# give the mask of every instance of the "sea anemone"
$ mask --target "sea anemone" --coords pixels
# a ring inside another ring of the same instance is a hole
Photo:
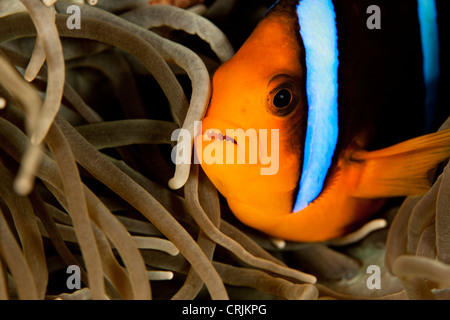
[[[239,223],[198,164],[174,164],[171,160],[174,130],[183,128],[195,135],[193,123],[203,117],[210,98],[210,76],[220,64],[231,58],[244,35],[240,34],[230,43],[234,31],[230,29],[228,38],[218,25],[225,29],[244,1],[169,1],[186,9],[134,0],[65,1],[35,0],[3,0],[0,6],[0,214],[0,299],[344,299],[445,299],[449,297],[450,273],[450,168],[444,164],[436,169],[436,182],[427,194],[398,201],[360,229],[342,238],[323,243],[289,243],[268,237]],[[366,284],[370,264],[380,266],[383,286],[380,290],[370,290]],[[68,266],[78,266],[82,287],[68,288]],[[270,0],[251,10],[256,16],[247,18],[245,30],[251,30],[258,15],[269,7]],[[80,25],[68,27],[78,17]],[[442,128],[450,128],[449,119]]]

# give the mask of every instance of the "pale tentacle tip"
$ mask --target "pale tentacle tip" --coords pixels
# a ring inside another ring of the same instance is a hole
[[[49,7],[54,5],[58,0],[43,0],[44,5],[48,6]]]
[[[173,272],[169,271],[147,271],[147,273],[149,280],[157,281],[166,280],[172,280],[174,276]]]
[[[317,282],[317,278],[313,275],[309,274],[305,274],[305,279],[303,279],[304,282],[308,284],[316,284]]]
[[[280,250],[285,248],[286,246],[286,241],[282,239],[272,238],[270,240],[273,245],[278,249]]]
[[[23,176],[18,176],[15,180],[13,186],[14,190],[18,195],[22,196],[26,196],[30,193],[33,188],[33,179],[28,176],[29,175],[25,175]]]
[[[32,82],[36,78],[37,74],[33,72],[29,69],[26,69],[24,76],[24,79],[28,82]]]
[[[172,190],[177,190],[181,188],[186,184],[188,177],[179,174],[175,174],[174,177],[169,180],[168,185]]]
[[[34,79],[32,75],[28,75],[26,74],[25,73],[24,78],[27,82],[32,82]]]
[[[374,231],[379,230],[385,228],[388,224],[385,219],[375,219],[370,221],[355,231],[338,238],[327,241],[328,245],[340,246],[344,246],[359,241]]]
[[[172,256],[177,256],[180,252],[178,248],[172,243],[172,244],[166,252]]]
[[[7,103],[6,101],[7,100],[2,97],[0,97],[0,110],[5,108]]]
[[[176,178],[178,177],[173,177],[173,178],[169,180],[168,185],[171,189],[176,190],[181,188],[182,186],[180,182],[178,181],[180,180]]]

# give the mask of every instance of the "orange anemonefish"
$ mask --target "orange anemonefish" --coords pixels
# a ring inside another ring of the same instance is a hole
[[[424,131],[423,118],[432,117],[432,111],[426,112],[436,104],[439,75],[439,47],[435,0],[370,0],[279,0],[272,6],[234,57],[222,65],[213,76],[211,102],[202,123],[201,133],[195,139],[196,157],[203,157],[202,168],[227,201],[234,215],[245,224],[277,238],[301,242],[323,241],[343,235],[382,207],[388,197],[422,194],[429,189],[428,171],[450,156],[450,130],[420,136]],[[277,139],[267,142],[265,151],[277,152],[279,163],[275,174],[261,174],[261,168],[267,167],[267,161],[258,160],[252,163],[236,164],[225,160],[242,150],[247,160],[255,150],[247,143],[227,134],[227,129],[258,130],[277,130]],[[367,7],[377,3],[382,13],[381,30],[367,28]],[[208,153],[224,161],[204,161]],[[411,30],[422,36],[408,36]]]

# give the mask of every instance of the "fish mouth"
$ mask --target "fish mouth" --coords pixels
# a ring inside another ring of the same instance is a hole
[[[223,134],[220,130],[214,129],[209,129],[205,131],[204,136],[205,137],[209,140],[211,141],[214,137],[214,140],[223,141],[221,142],[225,141],[227,143],[232,143],[238,146],[238,145],[237,141],[233,138],[227,135],[223,135]]]

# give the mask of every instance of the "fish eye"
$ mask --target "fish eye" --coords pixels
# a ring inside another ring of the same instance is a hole
[[[290,91],[287,89],[283,89],[279,91],[278,91],[274,97],[273,102],[274,107],[281,109],[287,107],[290,103],[292,99],[292,95]]]
[[[283,117],[289,115],[297,106],[300,99],[300,86],[298,81],[296,81],[291,77],[287,75],[276,75],[278,76],[273,77],[269,83],[267,90],[266,103],[266,107],[269,112],[277,116]]]

